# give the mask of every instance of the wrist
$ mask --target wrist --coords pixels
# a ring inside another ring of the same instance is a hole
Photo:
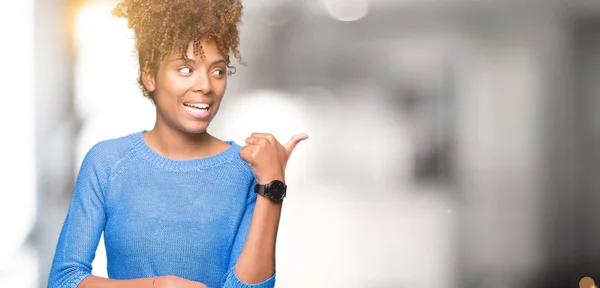
[[[258,177],[256,177],[258,183],[264,185],[269,183],[275,180],[278,180],[285,183],[285,178],[283,174],[273,174],[273,175]]]
[[[268,177],[267,179],[273,179],[266,182],[259,182],[254,188],[254,192],[259,195],[263,198],[267,198],[272,201],[281,202],[285,198],[287,190],[287,185],[282,180],[285,178],[281,176]],[[265,183],[266,184],[261,184],[261,183]]]
[[[279,201],[275,201],[265,196],[258,196],[256,200],[255,212],[256,211],[262,211],[262,209],[268,209],[264,211],[272,211],[267,213],[271,214],[273,212],[277,212],[281,210],[284,201],[283,200]]]
[[[175,276],[166,276],[162,275],[164,276],[155,276],[152,281],[152,288],[159,288],[166,287],[170,287],[173,285],[174,277]]]

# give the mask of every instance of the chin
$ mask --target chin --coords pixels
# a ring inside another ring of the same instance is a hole
[[[205,123],[197,122],[195,123],[182,123],[181,127],[183,132],[191,134],[201,134],[206,132],[209,125],[208,124],[210,123]]]

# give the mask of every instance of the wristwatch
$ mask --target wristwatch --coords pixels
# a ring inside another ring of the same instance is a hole
[[[282,201],[286,195],[287,185],[283,182],[279,180],[274,180],[269,183],[265,184],[257,184],[253,191],[259,195],[264,196],[274,201]]]

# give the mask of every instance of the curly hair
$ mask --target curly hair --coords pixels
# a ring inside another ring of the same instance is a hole
[[[154,95],[144,87],[142,80],[142,72],[157,73],[160,61],[170,53],[180,53],[182,58],[187,59],[187,51],[189,44],[193,43],[194,56],[204,57],[201,41],[205,40],[214,42],[221,53],[226,56],[227,65],[230,69],[229,75],[235,73],[235,67],[231,66],[229,57],[230,53],[243,64],[239,50],[239,32],[238,28],[241,23],[241,18],[243,6],[239,0],[124,0],[112,10],[113,16],[126,18],[128,22],[128,27],[134,31],[140,71],[138,82],[145,96],[154,100]]]

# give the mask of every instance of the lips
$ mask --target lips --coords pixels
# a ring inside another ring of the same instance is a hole
[[[210,104],[206,103],[184,103],[183,105],[187,107],[194,108],[194,109],[207,110],[210,108]]]
[[[210,114],[209,112],[212,105],[210,103],[204,102],[184,102],[183,104],[183,108],[186,113],[193,118],[197,120],[204,120],[209,118]]]

